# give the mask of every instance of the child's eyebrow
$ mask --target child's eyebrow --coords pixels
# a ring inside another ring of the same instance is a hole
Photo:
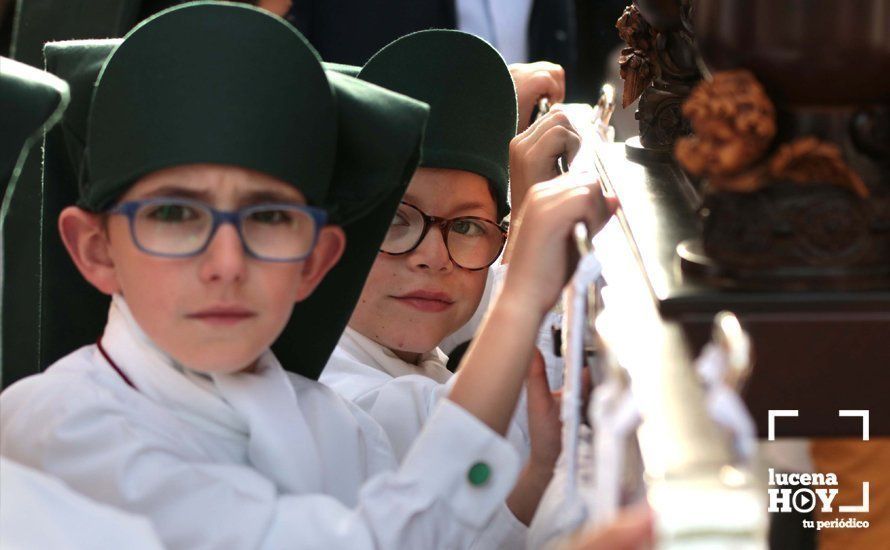
[[[473,201],[456,204],[450,210],[451,214],[468,210],[473,210],[477,209],[486,210],[487,208],[486,204],[481,202]]]
[[[478,209],[486,210],[491,205],[481,201],[473,200],[469,200],[457,204],[449,208],[447,214],[449,214],[465,210]],[[410,192],[403,196],[403,201],[416,206],[424,202]]]

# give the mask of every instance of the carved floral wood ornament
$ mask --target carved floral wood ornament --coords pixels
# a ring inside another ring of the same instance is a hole
[[[800,184],[823,183],[846,187],[861,198],[867,198],[870,193],[862,179],[844,160],[838,147],[834,144],[824,142],[812,137],[804,137],[782,145],[769,162],[769,176],[775,180],[785,180]]]
[[[859,34],[840,17],[851,9],[843,0],[825,2],[835,16],[804,10],[792,11],[793,0],[633,0],[615,24],[626,45],[618,59],[624,84],[622,103],[625,108],[638,99],[639,139],[626,142],[627,157],[639,162],[676,162],[697,181],[691,183],[700,206],[701,234],[677,249],[683,271],[718,286],[770,289],[839,289],[890,288],[890,182],[888,175],[890,99],[880,85],[848,86],[866,69],[875,83],[886,73],[847,56],[842,67],[826,60],[842,56],[856,43],[873,59],[885,60],[888,52],[883,41]],[[769,30],[786,17],[797,22],[795,28],[820,30],[781,38]],[[818,51],[824,53],[805,67],[791,61]],[[709,80],[701,81],[700,66],[708,66]]]
[[[712,80],[703,82],[695,88],[683,106],[683,115],[689,119],[694,133],[688,137],[679,138],[675,146],[675,156],[682,166],[691,174],[698,177],[707,177],[714,188],[732,191],[752,191],[762,186],[762,177],[752,177],[748,169],[764,155],[776,134],[775,108],[763,88],[748,71],[736,70],[716,74]]]
[[[789,182],[797,184],[827,184],[847,188],[861,198],[869,197],[869,191],[861,177],[846,164],[837,145],[809,137],[800,137],[779,147],[772,156],[766,155],[775,137],[777,128],[775,107],[763,87],[749,70],[739,70],[716,72],[710,81],[704,81],[695,88],[683,106],[683,113],[690,121],[694,134],[679,139],[675,146],[675,157],[684,169],[695,177],[706,177],[711,191],[752,192],[762,188],[771,182]]]
[[[629,46],[622,49],[619,59],[620,76],[624,81],[624,85],[622,97],[622,107],[626,108],[642,95],[643,91],[653,82],[653,65],[649,59],[654,51],[654,42],[656,31],[648,24],[634,5],[630,5],[626,8],[616,24],[621,39]]]
[[[860,175],[848,164],[837,144],[799,133],[778,144],[777,110],[762,84],[748,69],[717,71],[694,89],[681,109],[695,133],[677,140],[673,154],[682,168],[705,183],[701,214],[703,218],[702,248],[711,260],[737,274],[731,269],[756,269],[764,288],[787,284],[795,288],[870,288],[885,285],[886,255],[888,240],[883,209],[889,201],[885,192],[874,196]]]
[[[639,106],[635,116],[640,123],[640,140],[644,148],[670,151],[677,137],[690,133],[688,122],[681,115],[681,103],[701,77],[696,64],[690,18],[694,2],[690,0],[679,0],[662,4],[670,4],[670,10],[656,2],[638,0],[626,8],[616,24],[619,35],[627,45],[621,52],[619,59],[620,75],[623,80],[622,107],[626,108],[639,98]],[[644,12],[655,18],[653,23],[645,19]]]

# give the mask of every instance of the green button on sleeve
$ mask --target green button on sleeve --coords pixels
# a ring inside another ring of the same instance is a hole
[[[471,484],[475,486],[481,486],[487,483],[491,474],[490,466],[484,462],[477,462],[468,470],[468,479]]]

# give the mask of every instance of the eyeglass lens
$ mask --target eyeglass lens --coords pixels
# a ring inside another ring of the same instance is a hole
[[[213,215],[209,207],[193,203],[172,200],[168,202],[155,202],[139,206],[133,218],[134,238],[141,247],[151,253],[174,256],[187,256],[198,252],[208,243],[213,229]],[[246,248],[257,257],[275,260],[286,260],[304,257],[310,252],[315,236],[315,222],[310,214],[298,208],[284,205],[260,205],[239,210],[241,235]]]
[[[501,251],[504,240],[502,230],[494,222],[468,217],[451,219],[445,239],[450,256],[457,265],[467,269],[479,269],[492,264]],[[395,215],[384,241],[381,250],[391,254],[400,254],[408,252],[417,246],[423,236],[425,221],[422,213],[413,206],[402,204]]]

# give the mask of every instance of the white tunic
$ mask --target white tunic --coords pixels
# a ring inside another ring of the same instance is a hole
[[[520,461],[512,446],[471,415],[447,399],[440,400],[415,444],[406,453],[400,467],[383,430],[365,413],[320,383],[284,371],[269,351],[252,373],[202,375],[179,367],[150,342],[134,322],[122,299],[115,297],[102,341],[104,349],[135,387],[128,385],[95,346],[86,346],[62,359],[43,373],[18,382],[4,392],[0,401],[0,450],[5,457],[57,477],[90,498],[148,517],[165,545],[172,548],[458,548],[488,545],[484,528],[500,510],[517,477]],[[479,487],[468,482],[468,471],[478,462],[489,464],[492,475]]]
[[[126,548],[130,550],[159,550],[163,548],[147,520],[92,501],[72,491],[58,480],[0,457],[0,547],[7,550],[30,549],[50,550],[54,549],[81,550],[93,550],[99,548]]]
[[[410,364],[400,359],[390,350],[348,327],[323,372],[320,380],[342,396],[359,406],[383,427],[391,442],[396,456],[400,459],[407,454],[434,414],[440,401],[444,400],[456,378],[446,369],[447,356],[437,348],[422,356],[417,365]],[[504,504],[487,527],[480,542],[481,547],[514,549],[524,547],[527,534],[526,526],[520,522]],[[514,421],[511,425],[507,437],[524,462],[530,452],[524,399],[520,398],[521,413],[515,416],[523,422]]]
[[[347,327],[319,380],[334,389],[338,394],[359,406],[381,425],[387,434],[397,457],[405,455],[435,410],[436,406],[449,392],[456,378],[446,367],[447,357],[437,348],[422,356],[418,365],[412,365],[400,359],[390,350],[352,329]],[[507,438],[513,444],[523,461],[528,457],[529,443],[525,398],[523,393]]]

